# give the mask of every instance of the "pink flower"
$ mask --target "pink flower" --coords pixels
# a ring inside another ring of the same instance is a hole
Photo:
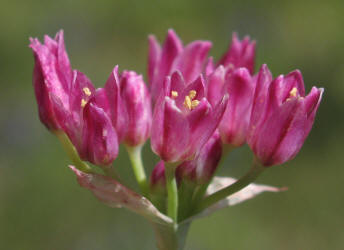
[[[216,169],[220,160],[222,153],[222,145],[220,136],[217,130],[208,141],[204,144],[199,153],[193,160],[186,161],[179,165],[176,170],[176,175],[179,182],[183,180],[187,180],[197,185],[205,184],[210,181],[213,176]]]
[[[124,71],[121,75],[121,94],[127,115],[126,114],[127,120],[126,124],[127,128],[124,140],[127,145],[132,146],[136,146],[141,145],[147,140],[150,135],[150,131],[151,127],[152,119],[151,102],[150,95],[141,75],[137,75],[134,71]]]
[[[201,76],[187,86],[180,72],[175,72],[172,76],[166,78],[165,85],[161,94],[155,106],[152,125],[152,135],[151,140],[152,150],[166,162],[177,162],[192,158],[207,141],[214,132],[218,125],[223,115],[228,100],[227,96],[223,97],[222,101],[218,103],[215,107],[212,107],[205,96],[205,91],[204,80]]]
[[[151,174],[150,179],[150,186],[153,191],[162,193],[166,191],[166,187],[165,168],[164,163],[163,161],[159,161],[154,168]]]
[[[220,87],[222,91],[222,95],[228,92],[229,99],[225,113],[219,125],[219,129],[221,136],[223,142],[235,146],[240,146],[245,143],[250,119],[253,96],[255,85],[253,80],[249,72],[246,68],[239,68],[227,75],[226,79],[224,84],[219,84],[219,81],[215,83],[217,86],[210,86],[215,81],[211,81],[208,87],[210,91]],[[214,74],[221,70],[221,66]]]
[[[237,68],[243,67],[247,69],[250,73],[252,75],[254,71],[255,57],[255,41],[251,41],[247,35],[241,42],[238,38],[237,34],[233,32],[232,38],[232,42],[227,51],[218,62],[217,66],[221,65],[228,69],[232,69],[233,70]]]
[[[174,71],[179,70],[182,74],[187,84],[195,80],[203,70],[204,65],[207,57],[208,52],[211,47],[211,43],[208,41],[195,41],[184,47],[181,41],[173,30],[171,28],[168,32],[166,39],[162,47],[159,44],[153,35],[149,36],[149,46],[148,69],[148,76],[152,98],[155,103],[163,87],[163,84],[165,77],[171,75]]]
[[[56,34],[55,40],[46,35],[44,38],[44,44],[41,44],[37,38],[30,38],[30,46],[33,51],[35,59],[35,64],[33,74],[33,83],[38,106],[40,120],[49,130],[60,130],[61,128],[60,123],[56,116],[54,104],[52,100],[53,96],[61,100],[62,106],[63,104],[67,110],[69,102],[68,98],[72,80],[72,71],[68,57],[65,48],[63,35],[63,31],[61,31]]]
[[[261,163],[265,166],[269,166],[281,164],[293,158],[298,153],[311,129],[315,118],[315,115],[321,100],[323,89],[314,87],[306,97],[305,94],[304,85],[301,73],[297,70],[292,72],[285,76],[281,75],[272,81],[272,76],[266,65],[263,65],[258,75],[252,111],[250,126],[250,132],[248,138],[248,143]]]
[[[66,109],[62,104],[61,100],[54,97],[53,101],[56,108],[56,115],[61,124],[62,129],[68,136],[80,155],[81,159],[86,160],[94,164],[99,165],[106,166],[111,164],[118,154],[118,142],[117,133],[111,122],[110,118],[103,109],[99,107],[97,102],[101,92],[98,88],[97,92],[88,78],[80,72],[74,70],[74,77],[69,96],[69,109]]]
[[[111,118],[113,126],[115,127],[120,140],[125,142],[128,146],[136,146],[141,145],[148,139],[150,132],[152,116],[150,95],[141,75],[139,75],[133,71],[124,71],[120,74],[118,74],[118,66],[116,66],[107,81],[104,88],[100,88],[96,96],[95,97],[97,105],[103,109],[108,115]]]

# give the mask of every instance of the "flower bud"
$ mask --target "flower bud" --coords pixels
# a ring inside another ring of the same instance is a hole
[[[96,165],[106,166],[111,164],[118,154],[118,140],[116,131],[112,125],[111,121],[103,109],[100,108],[93,104],[91,100],[85,107],[83,114],[84,124],[82,132],[82,149],[79,153],[83,160],[87,160]]]
[[[154,168],[151,174],[150,180],[150,184],[152,191],[158,193],[162,193],[166,192],[166,187],[165,168],[164,163],[163,161],[159,161]]]
[[[56,116],[55,105],[53,98],[58,98],[65,109],[68,109],[68,99],[69,91],[72,79],[72,71],[68,57],[65,48],[63,35],[63,31],[61,31],[56,34],[55,40],[45,35],[44,44],[41,44],[37,38],[30,38],[30,46],[34,52],[35,64],[33,74],[33,83],[38,106],[39,116],[42,123],[50,130],[61,130],[61,123]]]
[[[181,72],[187,84],[192,82],[202,73],[206,59],[212,43],[208,41],[195,41],[189,44],[184,47],[181,40],[173,30],[169,30],[162,48],[161,47],[154,36],[149,36],[149,45],[148,68],[148,76],[152,98],[154,103],[157,99],[162,91],[165,78],[177,70]]]
[[[178,182],[185,180],[192,182],[198,185],[204,184],[210,181],[213,176],[216,169],[221,158],[222,152],[222,145],[220,136],[217,130],[213,135],[202,148],[196,158],[192,160],[186,161],[179,165],[176,170],[176,174]]]
[[[240,146],[244,144],[246,140],[246,136],[248,129],[250,119],[251,111],[254,89],[254,83],[251,76],[249,72],[246,68],[238,68],[228,75],[226,82],[225,90],[229,95],[229,99],[226,110],[220,123],[219,129],[223,143],[230,144],[234,146]]]
[[[125,143],[130,146],[138,146],[143,144],[148,138],[150,134],[151,124],[152,120],[151,107],[150,96],[146,86],[141,76],[132,71],[124,71],[121,75],[121,80],[120,84],[121,88],[121,94],[127,115],[127,121],[126,125],[127,127],[124,139]]]
[[[237,34],[233,32],[232,42],[228,50],[218,62],[217,66],[222,65],[227,69],[232,70],[242,67],[247,68],[251,75],[252,75],[254,71],[255,53],[255,41],[251,41],[249,37],[245,37],[242,41],[239,40]]]

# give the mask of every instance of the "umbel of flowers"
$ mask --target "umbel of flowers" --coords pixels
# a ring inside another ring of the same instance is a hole
[[[313,87],[306,96],[301,72],[297,70],[274,78],[266,64],[254,73],[255,43],[247,37],[240,41],[235,33],[230,46],[219,61],[207,56],[212,44],[208,41],[195,41],[185,46],[173,30],[169,30],[164,43],[160,45],[154,36],[149,36],[148,75],[148,85],[140,74],[126,70],[120,72],[118,66],[114,67],[103,87],[96,89],[85,74],[72,68],[65,48],[63,31],[58,32],[55,39],[45,35],[43,44],[37,39],[30,39],[35,60],[33,82],[41,122],[58,137],[73,163],[70,167],[74,172],[80,185],[89,190],[101,201],[112,207],[124,207],[147,218],[155,230],[158,249],[182,249],[188,228],[193,219],[206,215],[220,208],[236,204],[264,191],[279,191],[280,189],[262,185],[250,184],[268,167],[282,164],[294,158],[302,146],[312,127],[324,89]],[[246,143],[251,147],[254,156],[253,164],[246,174],[238,180],[228,177],[214,177],[220,161],[232,150]],[[139,192],[133,191],[117,173],[116,168],[124,166],[113,166],[121,142],[125,145],[131,162],[132,168],[140,188]],[[148,181],[141,156],[141,148],[150,137],[152,151],[162,159],[155,165]],[[87,162],[100,167],[105,174],[97,174]]]

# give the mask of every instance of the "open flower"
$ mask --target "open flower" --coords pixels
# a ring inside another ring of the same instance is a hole
[[[301,73],[297,70],[292,72],[285,76],[281,75],[273,80],[270,72],[266,65],[262,65],[257,80],[257,85],[255,93],[250,125],[250,132],[248,138],[248,143],[258,159],[264,166],[269,166],[281,164],[295,157],[301,148],[312,127],[318,107],[322,98],[323,89],[314,87],[306,97],[305,94],[304,85]]]
[[[153,151],[158,155],[166,162],[177,162],[192,158],[207,141],[214,132],[218,125],[223,115],[228,100],[228,96],[223,97],[222,101],[213,108],[205,96],[205,89],[203,77],[201,76],[187,86],[180,72],[175,72],[171,77],[167,77],[165,83],[164,90],[156,104],[153,116],[152,135],[151,142]]]

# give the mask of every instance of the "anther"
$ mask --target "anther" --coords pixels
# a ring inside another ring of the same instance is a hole
[[[196,96],[197,92],[194,90],[192,90],[189,92],[189,96],[191,99],[192,101]]]
[[[199,104],[201,102],[197,100],[193,100],[191,103],[191,109],[195,109]]]
[[[290,97],[296,97],[298,93],[298,91],[296,87],[292,88],[292,89],[289,94],[290,94]]]
[[[84,108],[87,103],[87,101],[83,99],[81,101],[81,107]]]
[[[84,87],[86,88],[83,88],[83,92],[88,96],[92,95],[91,94],[91,92],[89,88],[88,87]]]
[[[178,96],[178,92],[176,91],[171,91],[171,94],[172,98],[177,98]]]
[[[184,106],[189,109],[191,110],[192,106],[192,104],[190,96],[186,96],[184,102]]]

